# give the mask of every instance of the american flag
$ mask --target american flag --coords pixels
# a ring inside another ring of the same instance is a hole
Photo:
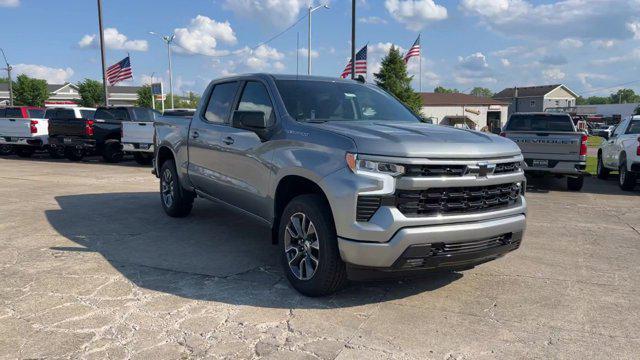
[[[367,74],[367,45],[366,45],[357,52],[355,59],[356,59],[355,64],[355,74]],[[341,74],[341,78],[346,78],[351,75],[352,67],[352,61],[350,60]]]
[[[132,72],[130,60],[129,55],[127,57],[115,64],[111,66],[107,69],[106,76],[107,80],[110,85],[114,85],[119,82],[128,79],[132,79]]]
[[[420,34],[412,46],[407,52],[404,58],[404,62],[408,64],[409,59],[413,57],[420,56]]]

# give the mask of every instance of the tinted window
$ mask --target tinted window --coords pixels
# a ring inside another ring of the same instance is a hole
[[[522,114],[518,115],[513,115],[509,121],[506,131],[548,131],[571,132],[575,131],[573,125],[573,123],[570,116],[564,115],[531,114],[530,114]]]
[[[95,116],[96,111],[92,110],[80,110],[81,115],[83,119],[87,119],[92,120],[96,117]]]
[[[0,108],[0,118],[4,118],[6,113],[6,109],[4,108]]]
[[[400,102],[379,88],[356,83],[335,81],[289,80],[280,80],[276,83],[289,115],[295,119],[304,121],[315,120],[329,121],[334,120],[343,121],[366,120],[379,120],[416,122],[420,120]]]
[[[640,134],[640,120],[633,120],[630,125],[626,133],[627,134]]]
[[[127,110],[122,108],[99,108],[95,114],[95,119],[110,120],[128,120],[129,116]]]
[[[6,108],[5,118],[23,118],[22,114],[21,109],[17,108]]]
[[[265,113],[265,118],[269,119],[269,124],[273,124],[274,120],[273,107],[268,93],[263,84],[256,82],[247,82],[242,94],[237,110],[246,111],[261,111]]]
[[[194,110],[167,110],[164,112],[164,116],[182,117],[189,118],[193,117],[193,116],[195,112]]]
[[[27,111],[30,118],[44,118],[44,110],[40,109],[31,109]]]
[[[134,108],[133,111],[135,115],[136,121],[154,121],[154,116],[152,112],[150,110],[142,108]]]
[[[45,118],[48,119],[52,119],[71,118],[75,118],[75,114],[73,110],[71,109],[47,109],[45,114]]]
[[[205,114],[205,118],[209,121],[216,123],[224,123],[228,118],[230,112],[231,104],[236,93],[237,85],[236,81],[231,83],[226,83],[215,85],[208,103]]]

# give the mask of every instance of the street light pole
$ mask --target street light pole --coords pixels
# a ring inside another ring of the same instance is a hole
[[[105,49],[104,40],[103,24],[102,15],[102,0],[97,0],[98,10],[100,42],[101,58],[102,70],[103,84],[104,100],[105,106],[109,106],[108,99],[109,98],[108,93],[106,73]]]
[[[174,109],[173,85],[172,59],[171,44],[175,38],[175,34],[168,35],[162,36],[152,31],[148,34],[156,35],[160,37],[167,45],[168,58],[169,72],[169,76],[171,104],[171,109]]]
[[[356,0],[352,0],[352,23],[351,46],[351,80],[355,79],[355,67],[356,45]]]
[[[325,4],[326,5],[321,5],[314,7],[310,4],[308,8],[308,15],[307,13],[308,19],[308,55],[308,75],[312,74],[311,73],[311,61],[312,63],[311,56],[311,14],[315,11],[321,8],[329,9],[329,6]]]
[[[0,48],[0,50],[2,54],[7,67],[2,70],[6,70],[8,75],[8,79],[9,83],[8,82],[9,100],[9,105],[12,106],[14,105],[13,95],[12,88],[12,77],[11,75],[12,67],[8,62],[5,54],[2,48]]]

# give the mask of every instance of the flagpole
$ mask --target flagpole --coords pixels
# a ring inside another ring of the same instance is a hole
[[[102,0],[97,0],[98,10],[99,23],[100,43],[101,56],[102,70],[103,86],[104,96],[104,100],[105,106],[109,106],[108,97],[109,99],[107,86],[106,73],[105,51],[104,38],[103,26],[102,13]]]
[[[421,32],[419,35],[419,47],[420,45],[419,52],[419,91],[422,92],[422,51],[421,36]]]
[[[353,80],[355,79],[355,75],[356,69],[355,71],[356,45],[356,0],[352,0],[352,19],[351,48],[351,79]]]

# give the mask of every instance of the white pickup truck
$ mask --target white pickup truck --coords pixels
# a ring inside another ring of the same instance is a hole
[[[150,109],[140,108],[134,108],[135,116],[135,120],[122,122],[122,134],[121,138],[122,148],[123,152],[133,154],[136,162],[142,165],[147,165],[151,164],[153,158],[154,148],[153,142],[154,136],[154,122],[160,113]]]
[[[640,116],[634,116],[625,119],[618,124],[613,131],[611,136],[606,136],[598,151],[597,173],[599,178],[606,179],[609,175],[610,171],[619,171],[619,186],[626,191],[630,191],[634,189],[640,176]]]
[[[31,157],[35,151],[46,147],[48,143],[48,121],[43,118],[44,114],[44,109],[36,107],[18,106],[12,107],[0,108],[0,144],[3,148],[3,152],[7,152],[10,147],[19,157]]]

